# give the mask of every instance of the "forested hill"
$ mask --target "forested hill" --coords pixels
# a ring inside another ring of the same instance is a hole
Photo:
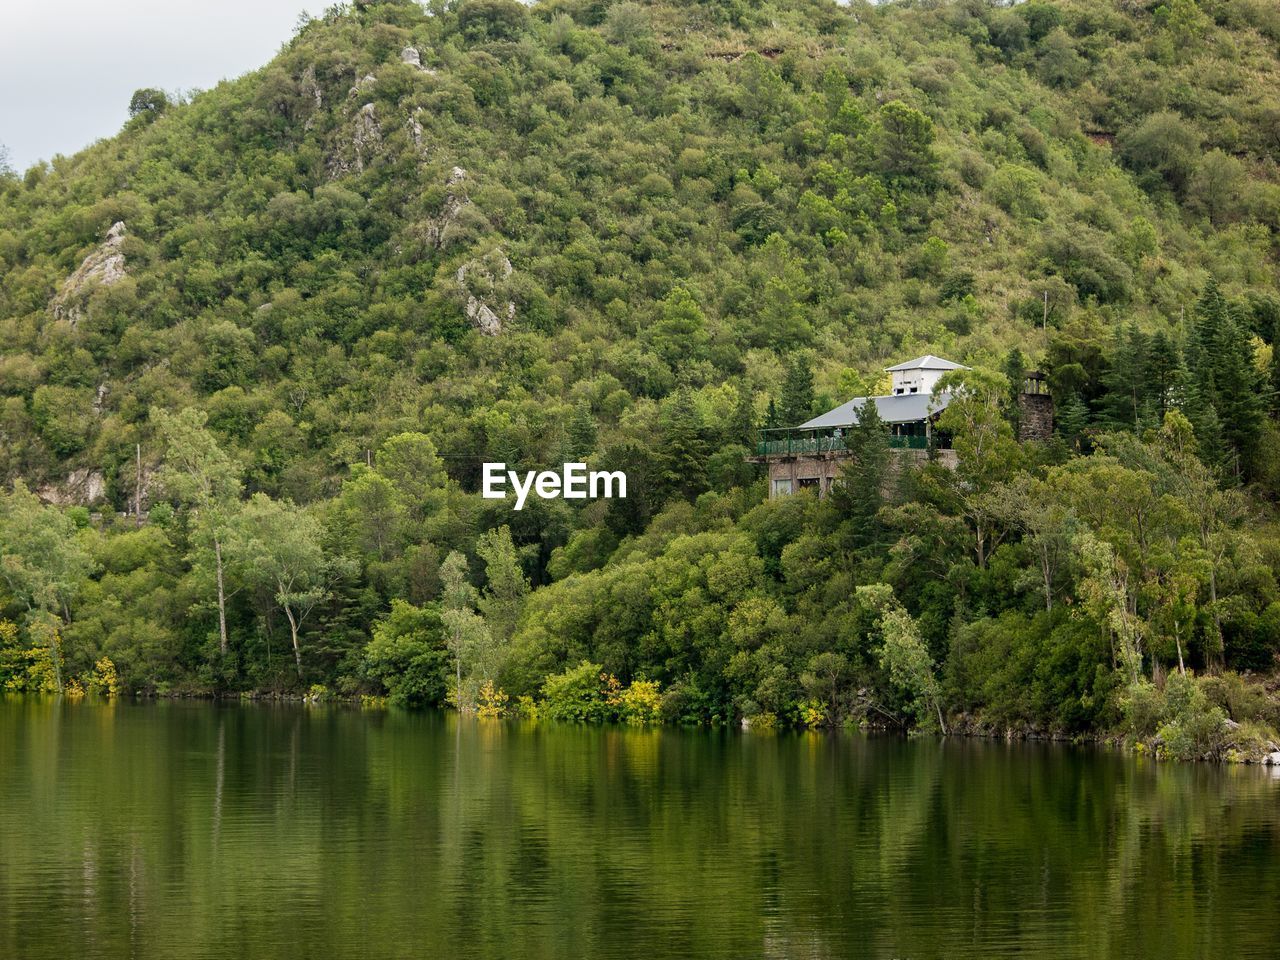
[[[1271,344],[1280,323],[1275,234],[1280,225],[1280,9],[1267,0],[861,3],[456,2],[359,2],[308,21],[264,69],[178,103],[158,90],[139,90],[119,136],[0,180],[0,477],[22,484],[7,502],[8,597],[17,646],[55,629],[58,662],[22,667],[86,677],[107,656],[132,689],[277,687],[311,681],[376,692],[405,670],[370,666],[369,626],[452,637],[452,664],[468,629],[488,637],[469,674],[532,696],[543,676],[587,659],[621,678],[655,680],[672,716],[799,718],[802,702],[830,721],[857,713],[852,690],[877,690],[882,713],[908,715],[902,680],[883,661],[886,600],[851,596],[854,585],[894,587],[948,686],[934,706],[991,714],[955,657],[974,627],[1016,614],[1098,639],[1110,655],[1061,666],[1088,688],[1017,706],[1004,719],[1056,728],[1115,723],[1116,619],[1099,606],[1092,629],[1056,610],[1104,595],[1102,571],[1063,561],[1036,596],[1035,532],[1011,516],[989,517],[973,503],[986,484],[1044,482],[1054,469],[1211,470],[1219,495],[1249,503],[1248,580],[1226,587],[1215,573],[1229,553],[1206,533],[1180,581],[1072,505],[1068,544],[1086,527],[1136,579],[1123,601],[1143,674],[1160,682],[1175,636],[1202,669],[1270,666],[1280,624],[1266,538],[1278,475]],[[1059,410],[1059,439],[1042,449],[1009,447],[1002,471],[952,481],[927,471],[882,503],[769,503],[744,456],[758,426],[787,424],[877,387],[883,366],[927,352],[975,366],[974,403],[1011,416],[999,378],[1031,364],[1047,370]],[[633,497],[611,505],[532,504],[519,514],[474,496],[483,460],[537,467],[577,458],[634,471]],[[296,532],[321,575],[284,585],[242,521],[245,510],[259,528]],[[65,521],[81,554],[45,574],[15,533]],[[902,565],[919,522],[901,513],[928,506],[947,529],[928,580]],[[691,579],[669,596],[631,567],[664,563]],[[742,553],[732,588],[707,586],[709,557]],[[211,602],[208,544],[228,545],[222,604]],[[608,580],[652,589],[618,620]],[[722,604],[695,624],[659,622],[694,601]],[[1176,580],[1187,607],[1172,615],[1156,595]],[[135,507],[140,485],[147,524],[110,519]],[[581,620],[539,635],[555,611]],[[70,510],[39,510],[26,488]],[[307,596],[305,624],[286,599]],[[416,699],[443,695],[438,677]]]

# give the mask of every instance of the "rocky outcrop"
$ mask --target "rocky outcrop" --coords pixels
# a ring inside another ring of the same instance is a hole
[[[122,246],[127,231],[123,221],[117,221],[110,228],[103,243],[86,257],[78,268],[64,283],[59,292],[51,302],[51,310],[55,319],[69,321],[74,328],[82,314],[84,301],[93,288],[116,284],[126,276],[124,256]]]
[[[91,506],[103,500],[106,495],[105,477],[101,471],[86,469],[72,471],[64,482],[59,484],[47,484],[37,489],[37,494],[43,502],[57,506]]]
[[[314,65],[309,65],[302,75],[300,82],[304,96],[314,104],[313,109],[304,123],[304,130],[311,130],[314,124],[315,116],[322,110],[323,104],[322,90],[318,82]]]
[[[416,47],[410,46],[406,46],[401,52],[400,56],[401,62],[413,67],[431,76],[435,76],[436,72],[433,68],[426,67],[422,64],[420,51]]]
[[[349,174],[362,172],[379,150],[382,143],[382,131],[375,104],[370,102],[363,105],[356,114],[349,143],[342,145],[331,159],[329,165],[331,178],[335,179]]]
[[[358,97],[370,86],[376,82],[376,77],[372,74],[367,74],[361,78],[352,86],[348,92],[348,99],[353,99]]]
[[[425,155],[427,151],[425,139],[425,131],[422,124],[415,115],[410,117],[406,123],[406,127],[409,137],[415,148],[420,155]]]
[[[445,181],[446,195],[439,214],[426,224],[423,236],[426,242],[433,247],[440,249],[447,245],[450,238],[450,230],[459,220],[464,212],[472,203],[466,192],[467,171],[458,166],[453,166]]]
[[[459,267],[455,279],[464,300],[466,317],[483,334],[493,337],[502,331],[504,324],[514,321],[516,314],[515,302],[504,296],[507,283],[513,273],[513,267],[509,259],[499,247],[482,257],[472,260]]]

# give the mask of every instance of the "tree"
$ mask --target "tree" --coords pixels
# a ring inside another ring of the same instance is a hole
[[[194,408],[186,408],[175,416],[154,406],[150,414],[164,447],[164,458],[156,479],[166,495],[189,507],[201,535],[207,538],[213,552],[215,563],[220,652],[225,658],[229,647],[226,613],[227,594],[223,548],[229,524],[234,521],[240,490],[240,468],[220,448],[211,433],[205,427],[207,415]]]
[[[1151,415],[1156,424],[1162,424],[1169,410],[1181,404],[1183,400],[1182,393],[1186,375],[1181,352],[1177,344],[1165,331],[1160,330],[1151,338],[1146,357],[1146,367],[1142,374],[1151,407]]]
[[[927,188],[932,185],[937,165],[933,149],[935,137],[933,121],[929,117],[899,101],[895,100],[882,105],[878,115],[877,154],[881,169],[890,176],[906,181],[914,181],[920,186]]]
[[[1184,195],[1196,170],[1200,154],[1201,135],[1177,114],[1168,112],[1150,114],[1136,127],[1122,133],[1118,142],[1121,155],[1129,166],[1139,172],[1154,174],[1179,196]]]
[[[579,402],[575,407],[568,426],[568,453],[576,461],[585,461],[595,450],[598,438],[597,426],[589,404],[585,402]]]
[[[1075,547],[1085,573],[1078,587],[1083,606],[1097,625],[1111,636],[1116,657],[1134,686],[1138,685],[1142,678],[1143,640],[1143,624],[1136,614],[1129,568],[1116,554],[1111,544],[1089,533],[1084,533],[1077,539]]]
[[[445,642],[445,628],[438,607],[433,604],[418,608],[402,600],[393,599],[389,613],[375,624],[364,655],[364,669],[367,676],[383,685],[393,703],[408,706],[434,706],[444,701],[446,689],[448,651]]]
[[[362,552],[381,561],[387,560],[401,545],[401,537],[406,516],[406,509],[395,485],[378,471],[357,463],[353,468],[353,476],[342,485],[341,503],[348,523],[355,532]]]
[[[859,411],[858,422],[845,431],[844,438],[848,459],[841,471],[840,482],[832,489],[831,500],[840,516],[844,542],[851,551],[870,550],[879,544],[884,532],[878,514],[884,504],[884,490],[891,465],[891,456],[888,434],[874,401],[869,399]]]
[[[269,590],[275,603],[284,613],[289,624],[298,680],[304,676],[299,636],[301,625],[319,603],[328,598],[330,577],[343,569],[326,557],[322,544],[323,528],[314,514],[288,501],[277,501],[262,493],[256,493],[244,506],[231,529],[228,544],[238,570],[246,580]]]
[[[1256,364],[1253,345],[1246,326],[1236,309],[1226,301],[1215,283],[1211,281],[1197,306],[1187,357],[1190,376],[1189,418],[1196,427],[1197,437],[1210,462],[1218,461],[1225,470],[1239,479],[1251,478],[1257,461],[1259,439],[1265,407],[1262,375]],[[1220,453],[1215,446],[1219,434],[1223,445]]]
[[[1240,208],[1248,182],[1247,170],[1242,162],[1218,148],[1204,155],[1192,177],[1189,187],[1189,205],[1201,215],[1207,216],[1212,225],[1218,226],[1235,218]]]
[[[710,340],[706,327],[706,319],[699,305],[691,293],[683,287],[675,287],[662,303],[659,318],[648,330],[648,339],[653,351],[673,368],[678,368],[691,361],[706,359]]]
[[[481,536],[477,542],[476,552],[486,565],[486,584],[478,605],[496,641],[505,644],[514,633],[529,589],[529,583],[522,570],[509,528],[506,524]]]
[[[889,671],[891,681],[906,691],[912,698],[918,721],[925,719],[931,710],[935,713],[941,732],[945,735],[947,731],[941,703],[941,688],[936,677],[933,661],[921,636],[918,624],[895,598],[891,585],[878,583],[856,588],[859,601],[876,614],[882,637],[879,659],[882,667]]]
[[[1015,437],[1019,436],[1021,420],[1021,404],[1020,399],[1028,370],[1027,364],[1022,351],[1015,347],[1007,353],[1002,366],[1002,371],[1008,382],[1008,391],[1003,404],[1005,415],[1010,423]]]
[[[412,515],[421,521],[444,504],[447,477],[443,463],[432,440],[423,433],[405,432],[393,436],[384,442],[377,452],[375,463],[378,473],[392,482]]]
[[[446,559],[440,571],[443,588],[441,603],[442,619],[446,633],[446,644],[454,659],[455,671],[454,702],[458,710],[465,713],[474,711],[478,691],[482,680],[492,680],[496,671],[492,662],[493,638],[484,619],[473,609],[478,595],[470,582],[467,559],[460,552],[452,551]]]
[[[515,0],[467,0],[457,8],[458,25],[464,37],[472,41],[512,40],[519,35],[527,18],[526,8]]]
[[[1104,395],[1103,414],[1108,421],[1117,427],[1137,431],[1142,427],[1144,417],[1149,411],[1148,392],[1153,385],[1146,376],[1151,366],[1151,342],[1134,323],[1117,332],[1110,364],[1103,378],[1106,391]]]
[[[811,356],[803,353],[792,356],[788,364],[781,392],[781,400],[777,415],[784,426],[797,426],[813,417],[814,399],[814,386]]]
[[[1010,425],[1000,409],[1010,387],[1005,377],[976,370],[960,370],[945,374],[936,388],[936,393],[951,392],[950,402],[938,417],[937,427],[952,436],[952,445],[957,454],[956,489],[973,528],[976,563],[981,568],[998,542],[997,503],[988,495],[993,486],[1009,478],[1017,467],[1021,454]]]
[[[1025,473],[1020,473],[1010,481],[1001,485],[994,491],[992,499],[1002,520],[1021,532],[1037,559],[1046,610],[1053,611],[1055,587],[1059,571],[1070,555],[1076,519],[1069,507],[1057,496],[1051,483],[1036,479]]]
[[[20,479],[9,494],[0,493],[0,575],[14,599],[27,608],[31,630],[47,635],[57,690],[62,691],[60,635],[61,626],[71,621],[71,604],[83,582],[93,570],[92,559],[77,537],[74,523],[57,508],[42,505]]]
[[[163,112],[169,105],[169,100],[164,91],[154,88],[142,88],[137,90],[132,94],[128,108],[130,119],[145,114],[153,117]]]
[[[1209,589],[1209,608],[1213,625],[1206,646],[1206,663],[1212,666],[1221,662],[1223,651],[1222,615],[1218,587],[1218,574],[1233,546],[1231,532],[1247,515],[1247,503],[1238,489],[1221,489],[1213,472],[1196,455],[1197,441],[1191,423],[1179,411],[1171,411],[1166,417],[1158,439],[1165,457],[1175,470],[1176,492],[1192,519],[1195,539],[1201,551],[1206,570]]]
[[[659,448],[653,456],[658,473],[657,479],[663,500],[673,495],[689,498],[695,497],[707,488],[706,470],[707,448],[702,419],[689,391],[683,390],[673,395],[663,405],[660,417],[660,435]]]

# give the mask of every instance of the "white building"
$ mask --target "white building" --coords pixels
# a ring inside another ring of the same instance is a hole
[[[945,461],[953,459],[947,438],[934,436],[932,426],[937,415],[949,405],[950,393],[935,391],[939,382],[947,372],[969,368],[930,354],[887,368],[892,377],[889,395],[855,398],[798,426],[763,431],[753,461],[766,464],[769,471],[769,490],[771,498],[810,488],[824,497],[840,474],[842,462],[848,455],[844,442],[844,432],[856,424],[866,403],[872,402],[889,433],[890,447],[916,457],[927,456],[931,443]]]

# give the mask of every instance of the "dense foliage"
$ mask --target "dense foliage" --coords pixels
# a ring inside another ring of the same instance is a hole
[[[825,723],[865,717],[947,726],[947,719],[1082,732],[1120,725],[1208,754],[1227,746],[1190,729],[1217,710],[1241,723],[1275,723],[1264,698],[1229,672],[1271,670],[1280,642],[1273,503],[1280,488],[1277,270],[1280,11],[1262,0],[751,4],[479,0],[429,6],[368,0],[308,21],[265,69],[187,100],[141,89],[120,136],[0,180],[0,471],[9,489],[0,503],[4,683],[17,688],[113,683],[132,691],[336,690],[500,712],[540,700],[552,715],[626,718],[654,713],[687,720]],[[882,385],[883,365],[930,351],[974,366],[947,418],[961,466],[904,468],[872,429],[855,431],[848,481],[830,500],[770,500],[746,456],[758,426],[785,424]],[[477,497],[480,463],[500,460],[529,469],[574,459],[629,472],[631,497],[582,505],[531,500],[522,512]],[[1030,366],[1046,370],[1059,413],[1053,444],[1017,445],[1017,389]],[[1213,678],[1164,683],[1179,668]]]

